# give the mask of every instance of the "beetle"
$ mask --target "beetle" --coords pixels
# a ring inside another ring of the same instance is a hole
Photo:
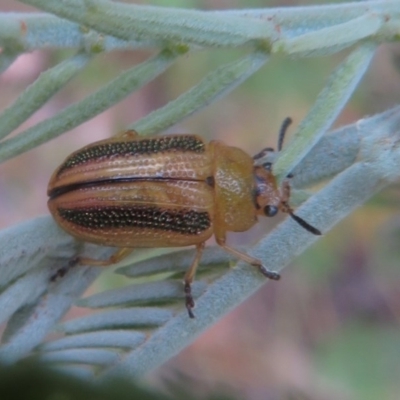
[[[272,172],[272,163],[257,164],[271,148],[267,148],[252,157],[239,148],[229,146],[220,141],[205,142],[201,136],[186,134],[142,137],[130,129],[119,136],[90,144],[71,154],[53,173],[48,186],[48,207],[56,222],[67,232],[79,240],[119,248],[108,260],[96,260],[88,258],[79,258],[79,263],[87,265],[108,266],[121,260],[136,248],[196,246],[196,255],[184,278],[185,303],[190,317],[194,317],[192,310],[194,303],[191,293],[191,285],[207,239],[214,235],[218,245],[238,258],[256,267],[269,279],[279,280],[280,274],[269,270],[258,260],[229,246],[226,242],[226,235],[228,231],[239,232],[248,231],[257,221],[259,216],[275,216],[279,210],[287,213],[311,234],[320,235],[320,231],[296,215],[289,205],[290,186],[287,178],[279,188]],[[278,144],[280,152],[285,133],[291,121],[288,117],[281,127]]]

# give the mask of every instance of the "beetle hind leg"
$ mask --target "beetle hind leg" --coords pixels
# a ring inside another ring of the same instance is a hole
[[[216,237],[217,244],[223,248],[226,251],[232,254],[241,260],[249,264],[258,268],[263,275],[272,280],[280,280],[280,274],[274,271],[267,269],[261,262],[261,261],[248,255],[237,250],[229,246],[225,243],[225,239],[219,238]]]
[[[59,278],[61,278],[65,276],[69,270],[76,266],[79,262],[79,258],[78,257],[74,257],[65,265],[59,268],[50,278],[50,282],[54,282]]]
[[[78,260],[79,264],[84,265],[96,266],[105,267],[115,264],[119,262],[128,256],[132,253],[134,249],[130,248],[120,248],[109,258],[105,260],[99,260],[90,258],[82,257],[78,257]]]
[[[204,242],[196,245],[196,254],[194,259],[190,267],[185,274],[184,279],[185,304],[190,318],[195,318],[192,310],[195,305],[194,300],[192,296],[191,290],[191,286],[199,263],[204,249],[205,244]]]
[[[130,248],[119,248],[109,259],[103,260],[99,260],[90,258],[82,257],[75,257],[70,260],[68,264],[58,269],[55,274],[50,277],[50,282],[55,282],[59,278],[61,278],[66,275],[69,270],[73,267],[79,264],[80,265],[95,266],[106,267],[115,264],[123,259],[129,255],[134,249]]]

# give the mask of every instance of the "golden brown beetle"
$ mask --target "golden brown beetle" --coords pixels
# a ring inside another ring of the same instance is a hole
[[[105,266],[118,262],[135,248],[170,247],[196,245],[196,255],[184,278],[186,298],[186,306],[191,318],[194,304],[190,288],[207,239],[214,235],[217,243],[224,249],[244,261],[259,268],[266,277],[277,280],[280,276],[264,267],[259,260],[238,251],[226,244],[227,231],[240,232],[248,230],[256,223],[258,215],[273,216],[280,210],[289,214],[302,226],[311,233],[319,235],[319,231],[294,214],[288,203],[291,189],[287,180],[278,188],[270,163],[258,166],[253,162],[264,154],[266,149],[252,158],[241,149],[228,146],[218,141],[205,142],[199,135],[173,135],[150,137],[139,137],[135,131],[127,131],[122,136],[95,142],[71,154],[52,175],[48,188],[48,206],[57,223],[70,234],[80,240],[120,248],[109,260],[80,259],[80,264]],[[278,146],[280,150],[285,132],[291,121],[287,119],[282,126]]]

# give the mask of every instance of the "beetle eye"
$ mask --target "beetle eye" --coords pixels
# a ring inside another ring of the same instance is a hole
[[[269,217],[271,217],[275,216],[278,212],[278,207],[274,206],[273,206],[268,205],[264,207],[264,214]]]
[[[266,162],[261,165],[268,171],[272,171],[272,163],[270,162]]]

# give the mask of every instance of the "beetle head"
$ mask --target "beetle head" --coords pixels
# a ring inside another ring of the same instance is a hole
[[[255,193],[255,203],[258,215],[269,216],[271,217],[276,215],[282,206],[282,191],[277,187],[277,183],[269,164],[261,166],[256,166],[254,170],[256,186]]]
[[[289,179],[285,179],[280,187],[278,187],[275,177],[272,172],[272,163],[266,163],[260,166],[255,166],[254,171],[256,184],[255,195],[255,205],[257,210],[257,214],[269,217],[273,217],[280,211],[287,213],[300,225],[309,232],[317,235],[321,235],[321,232],[317,229],[295,214],[289,205],[290,191]]]

